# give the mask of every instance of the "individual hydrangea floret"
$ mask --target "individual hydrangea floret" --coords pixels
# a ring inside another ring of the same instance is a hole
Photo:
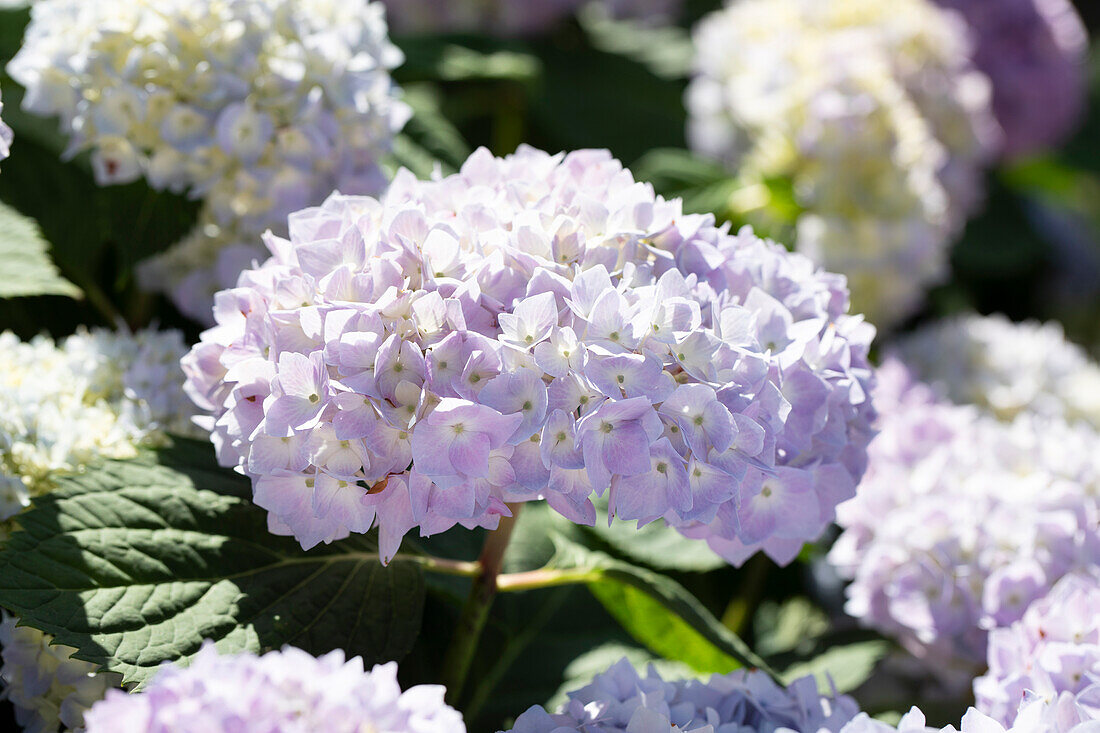
[[[0,118],[0,160],[7,158],[10,153],[10,147],[13,141],[13,134],[11,129]],[[0,101],[0,111],[1,113],[4,105]]]
[[[996,118],[1003,131],[1003,154],[1010,156],[1032,153],[1056,145],[1073,131],[1085,108],[1088,40],[1087,32],[1071,0],[935,0],[936,4],[959,11],[969,24],[976,44],[974,62],[991,79],[993,90],[993,107]]]
[[[62,726],[67,730],[81,728],[84,712],[106,694],[107,689],[121,685],[121,676],[109,673],[98,673],[94,664],[70,657],[77,649],[52,643],[52,638],[33,628],[17,626],[15,617],[4,613],[0,626],[0,653],[3,659],[0,675],[4,688],[4,696],[14,707],[16,721],[26,733],[55,733]]]
[[[880,370],[875,402],[880,414],[880,432],[871,445],[869,467],[856,498],[838,507],[838,522],[844,530],[828,557],[841,573],[851,579],[846,610],[866,624],[898,637],[908,648],[941,670],[953,665],[974,672],[985,663],[988,629],[1006,626],[1020,619],[1030,603],[1046,595],[1058,580],[1072,572],[1100,562],[1100,434],[1086,424],[1023,413],[1007,424],[972,407],[938,402],[930,388],[914,380],[900,363],[890,360]]]
[[[626,659],[622,659],[586,686],[569,693],[569,700],[557,713],[550,713],[540,706],[534,706],[517,718],[510,733],[590,733],[663,733],[725,731],[791,731],[795,733],[837,732],[859,712],[855,701],[846,696],[822,697],[813,677],[803,677],[786,688],[779,686],[763,672],[739,670],[727,675],[713,675],[709,680],[665,681],[652,666],[644,678]]]
[[[829,269],[848,275],[855,309],[881,328],[894,325],[921,305],[924,289],[946,277],[948,244],[981,196],[981,169],[998,142],[987,79],[972,67],[964,22],[926,0],[735,0],[706,18],[695,29],[695,77],[688,89],[689,141],[693,149],[726,163],[745,183],[744,196],[737,198],[745,216],[767,222],[771,212],[792,209],[798,248]]]
[[[733,236],[708,216],[684,215],[679,201],[663,201],[602,150],[550,155],[526,147],[505,159],[478,150],[454,176],[421,182],[403,170],[382,200],[340,196],[290,217],[290,238],[267,237],[273,257],[216,297],[214,326],[184,361],[188,392],[208,418],[220,461],[252,477],[256,503],[268,510],[271,531],[296,536],[305,547],[380,527],[383,559],[391,557],[410,528],[426,536],[458,525],[494,527],[511,503],[542,499],[573,522],[594,523],[593,493],[609,495],[611,517],[643,523],[662,519],[738,564],[760,548],[784,563],[831,522],[835,504],[851,496],[863,471],[870,432],[868,345],[874,329],[848,314],[843,278],[818,271],[811,262],[745,230]]]
[[[966,315],[935,322],[897,341],[893,347],[893,354],[906,364],[915,377],[931,385],[938,395],[957,404],[974,404],[1004,421],[1024,412],[1076,421],[1083,420],[1100,430],[1100,368],[1082,348],[1066,340],[1062,326],[1056,322],[1042,324],[1035,322],[1013,323],[1001,315],[988,316]]]
[[[1100,583],[1094,574],[1074,574],[1061,579],[1047,595],[1031,604],[1021,619],[1006,628],[997,628],[990,632],[988,656],[989,671],[974,681],[976,707],[1005,725],[1014,724],[1020,702],[1031,696],[1050,700],[1066,693],[1094,710],[1094,715],[1100,720]]]
[[[43,0],[35,4],[22,48],[8,66],[8,73],[26,88],[22,106],[33,114],[58,116],[69,141],[67,157],[89,149],[95,177],[100,184],[125,183],[143,177],[155,188],[183,192],[202,200],[217,226],[236,229],[250,242],[268,228],[284,231],[288,213],[320,202],[333,190],[371,194],[381,191],[387,183],[380,163],[409,114],[388,74],[403,58],[388,39],[382,4],[368,0],[271,0],[267,2],[226,2],[216,0]]]
[[[142,331],[132,334],[97,329],[79,332],[58,342],[42,335],[24,343],[10,332],[0,333],[0,521],[20,512],[31,497],[53,489],[52,474],[58,471],[74,471],[98,457],[122,458],[134,455],[138,447],[162,442],[167,432],[194,433],[189,416],[194,412],[182,390],[184,378],[178,360],[188,351],[179,331]]]
[[[439,686],[416,686],[402,692],[397,680],[397,665],[393,662],[365,670],[361,657],[346,658],[340,649],[318,658],[291,646],[259,656],[248,653],[220,656],[209,641],[186,668],[165,665],[138,694],[112,690],[85,715],[87,733],[116,733],[120,731],[172,731],[176,733],[252,733],[326,731],[333,733],[361,733],[368,730],[389,733],[465,733],[461,715],[444,703],[444,689]]]

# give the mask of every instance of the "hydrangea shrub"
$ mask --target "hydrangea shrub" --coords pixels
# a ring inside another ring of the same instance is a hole
[[[789,731],[804,733],[848,730],[844,727],[859,711],[854,700],[846,696],[821,697],[813,677],[803,677],[784,689],[762,672],[738,670],[727,675],[712,675],[709,680],[665,681],[652,666],[644,677],[624,658],[580,689],[570,692],[568,701],[557,713],[550,713],[540,706],[532,707],[517,718],[510,733],[561,733],[599,731],[603,733],[672,733],[676,731]]]
[[[97,181],[104,185],[144,179],[154,188],[182,192],[205,201],[208,214],[220,227],[236,227],[250,241],[270,227],[283,230],[288,213],[319,202],[336,188],[349,193],[378,193],[387,183],[380,162],[390,150],[392,138],[410,115],[388,73],[403,57],[388,39],[382,4],[368,0],[275,0],[271,2],[224,2],[217,0],[43,0],[35,3],[23,45],[6,69],[26,90],[22,107],[33,114],[58,117],[69,142],[67,157],[88,149]],[[215,248],[202,270],[216,269]]]
[[[876,0],[735,0],[703,20],[695,30],[695,76],[688,90],[689,141],[694,150],[724,162],[748,183],[766,186],[777,180],[788,181],[797,210],[797,247],[828,268],[848,275],[856,309],[881,328],[895,325],[921,305],[924,289],[946,277],[947,246],[981,196],[981,170],[997,145],[997,129],[991,113],[989,83],[972,65],[966,28],[961,19],[923,0],[883,3]]]
[[[683,215],[680,203],[659,198],[604,151],[581,151],[557,157],[524,147],[505,159],[477,151],[456,175],[423,182],[402,171],[381,200],[340,196],[290,217],[290,238],[267,237],[273,257],[216,297],[215,326],[184,360],[189,395],[206,411],[220,461],[252,476],[256,502],[270,512],[271,531],[295,536],[307,547],[379,526],[386,558],[414,526],[425,536],[456,525],[493,527],[512,503],[542,498],[568,519],[590,524],[596,519],[590,495],[609,492],[611,517],[640,522],[662,519],[738,564],[759,548],[784,563],[831,521],[835,504],[852,495],[863,470],[872,414],[867,349],[874,330],[848,312],[843,278],[818,271],[810,261],[751,234],[716,228],[712,217]]]
[[[879,434],[871,445],[868,471],[855,499],[838,507],[838,522],[844,530],[828,557],[851,580],[846,610],[865,623],[901,639],[914,652],[940,667],[955,664],[971,670],[985,661],[988,629],[1010,625],[1021,618],[1030,603],[1046,595],[1062,576],[1100,562],[1100,435],[1088,425],[1024,413],[1007,424],[970,406],[958,406],[936,400],[931,389],[915,380],[898,361],[890,361],[880,370],[876,404],[880,412]]]
[[[172,730],[181,733],[247,733],[330,731],[334,733],[373,731],[392,733],[465,733],[461,715],[443,702],[443,687],[423,685],[402,691],[397,680],[397,665],[391,662],[366,671],[361,658],[347,659],[340,649],[318,658],[291,646],[259,656],[252,654],[220,655],[209,642],[185,670],[168,664],[138,694],[112,690],[85,715],[87,733]]]

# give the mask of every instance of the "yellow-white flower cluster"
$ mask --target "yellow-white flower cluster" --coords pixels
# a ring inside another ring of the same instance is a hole
[[[695,32],[695,77],[688,91],[690,144],[698,151],[722,160],[752,184],[788,183],[798,210],[797,245],[827,268],[848,275],[855,309],[883,328],[896,323],[920,305],[924,288],[946,274],[946,246],[980,196],[981,166],[994,150],[999,132],[991,115],[989,81],[972,67],[965,27],[960,18],[923,0],[737,0],[702,21]]]
[[[143,331],[133,335],[102,330],[81,331],[58,342],[42,335],[24,343],[11,332],[0,333],[0,520],[11,518],[29,503],[29,498],[52,489],[54,472],[77,470],[98,457],[122,458],[134,455],[139,447],[161,442],[167,432],[190,432],[188,402],[182,391],[183,375],[178,362],[187,349],[180,333],[173,331]]]

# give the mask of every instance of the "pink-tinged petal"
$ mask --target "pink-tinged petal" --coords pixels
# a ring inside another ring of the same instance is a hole
[[[489,454],[491,447],[491,442],[487,434],[467,430],[455,435],[446,450],[450,464],[461,475],[477,478],[487,477],[489,470]]]
[[[438,428],[425,423],[417,426],[416,430],[412,433],[410,442],[414,467],[422,474],[428,476],[448,476],[455,475],[456,471],[450,459],[450,446],[453,439],[453,432],[444,427]]]
[[[291,352],[283,352],[279,357],[277,378],[280,388],[284,394],[309,400],[316,395],[319,400],[322,396],[319,389],[317,373],[313,362],[311,358],[299,353]]]
[[[295,431],[307,430],[316,426],[325,407],[324,403],[314,403],[307,399],[289,396],[276,398],[267,410],[264,425],[264,431],[269,435],[277,437],[291,437]]]

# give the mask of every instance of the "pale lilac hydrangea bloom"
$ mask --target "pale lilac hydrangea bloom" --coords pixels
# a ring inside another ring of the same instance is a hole
[[[337,733],[361,733],[366,730],[393,733],[464,733],[465,727],[460,714],[445,704],[443,687],[419,685],[402,692],[397,681],[397,665],[393,662],[365,670],[361,657],[346,658],[339,649],[318,658],[291,646],[259,656],[248,653],[220,656],[209,641],[186,668],[165,665],[139,694],[112,690],[85,715],[87,733],[117,733],[121,731],[172,731],[176,733],[310,733],[318,731]]]
[[[33,628],[16,626],[17,618],[4,613],[0,624],[0,654],[3,658],[0,674],[4,696],[13,705],[16,721],[26,733],[56,733],[60,727],[69,730],[81,728],[84,712],[106,694],[107,689],[121,685],[121,677],[111,673],[98,673],[94,664],[70,657],[77,649],[52,643],[53,638]]]
[[[710,216],[684,215],[679,201],[663,201],[602,150],[554,156],[523,147],[503,160],[478,150],[456,175],[425,182],[401,171],[382,200],[335,195],[323,205],[291,216],[290,239],[267,237],[273,257],[215,298],[216,325],[184,361],[189,395],[205,411],[220,461],[252,477],[256,503],[268,510],[271,531],[295,536],[306,547],[380,527],[383,559],[392,557],[406,531],[430,535],[456,525],[494,527],[511,503],[544,498],[557,512],[579,523],[596,521],[590,495],[609,493],[610,516],[642,523],[662,519],[738,564],[760,548],[784,564],[832,521],[835,504],[852,496],[864,468],[872,414],[867,350],[874,329],[849,314],[843,280],[747,230],[733,236]]]
[[[1079,121],[1085,107],[1088,39],[1087,32],[1071,0],[935,0],[936,4],[959,11],[970,25],[975,43],[974,62],[991,80],[993,88],[993,110],[1003,131],[1003,153],[1009,156],[1033,153],[1056,145],[1070,133]]]
[[[976,670],[985,662],[987,630],[1018,621],[1031,602],[1045,595],[1062,576],[1100,561],[1100,435],[1088,425],[1024,413],[1008,424],[971,407],[938,402],[929,387],[914,381],[901,363],[889,359],[879,372],[879,387],[875,394],[880,433],[871,444],[868,472],[855,499],[838,507],[838,522],[844,530],[828,557],[843,575],[854,580],[848,589],[847,611],[867,624],[899,638],[909,649],[938,667]]]
[[[216,225],[239,231],[244,241],[256,240],[268,227],[284,232],[288,213],[320,202],[333,190],[370,194],[380,192],[387,182],[380,164],[410,113],[388,74],[403,58],[388,39],[382,4],[368,0],[272,0],[268,2],[223,2],[216,0],[45,0],[35,3],[23,46],[8,66],[9,74],[26,88],[22,107],[37,115],[56,115],[70,141],[66,157],[89,149],[96,180],[102,185],[128,182],[144,177],[153,188],[184,192],[202,201]],[[200,265],[207,273],[216,266],[213,257]],[[168,272],[182,281],[190,272]]]
[[[1001,315],[988,316],[966,315],[934,322],[894,342],[890,352],[904,362],[916,378],[929,384],[940,397],[959,404],[973,404],[1003,420],[1009,420],[1024,412],[1074,421],[1083,420],[1100,430],[1100,368],[1081,347],[1067,340],[1062,326],[1054,321],[1043,324],[1034,321],[1015,323]]]
[[[848,275],[855,309],[880,328],[895,325],[920,307],[925,289],[946,277],[948,244],[982,196],[982,168],[1000,142],[991,111],[989,81],[972,66],[964,22],[924,0],[732,0],[725,8],[706,17],[695,29],[695,75],[687,94],[689,144],[694,150],[725,163],[745,184],[735,204],[743,216],[764,220],[775,180],[787,183],[796,208],[797,248],[827,268]]]
[[[0,118],[0,160],[7,158],[10,153],[10,147],[13,141],[13,134],[11,129]],[[0,111],[1,113],[4,105],[0,101]]]
[[[1005,725],[1012,724],[1016,718],[1018,705],[1029,696],[1052,700],[1065,692],[1093,710],[1094,717],[1100,720],[1100,584],[1095,575],[1083,573],[1068,576],[1059,581],[1047,595],[1031,604],[1020,620],[1005,628],[997,628],[990,632],[988,656],[989,671],[974,681],[976,707]]]
[[[1030,698],[1023,702],[1013,724],[1003,724],[972,707],[963,716],[958,730],[953,726],[937,729],[927,726],[925,716],[918,708],[914,707],[894,726],[873,719],[862,712],[842,729],[840,733],[951,733],[1095,733],[1100,727],[1095,707],[1084,704],[1067,693],[1052,699]]]
[[[763,672],[738,670],[727,675],[713,675],[709,680],[665,681],[652,666],[644,677],[624,658],[596,678],[588,685],[569,693],[569,700],[557,713],[550,713],[540,706],[534,706],[518,717],[510,733],[655,733],[749,731],[764,733],[783,731],[802,733],[837,732],[859,712],[855,701],[846,696],[822,697],[813,677],[803,677],[786,688],[780,687]]]

